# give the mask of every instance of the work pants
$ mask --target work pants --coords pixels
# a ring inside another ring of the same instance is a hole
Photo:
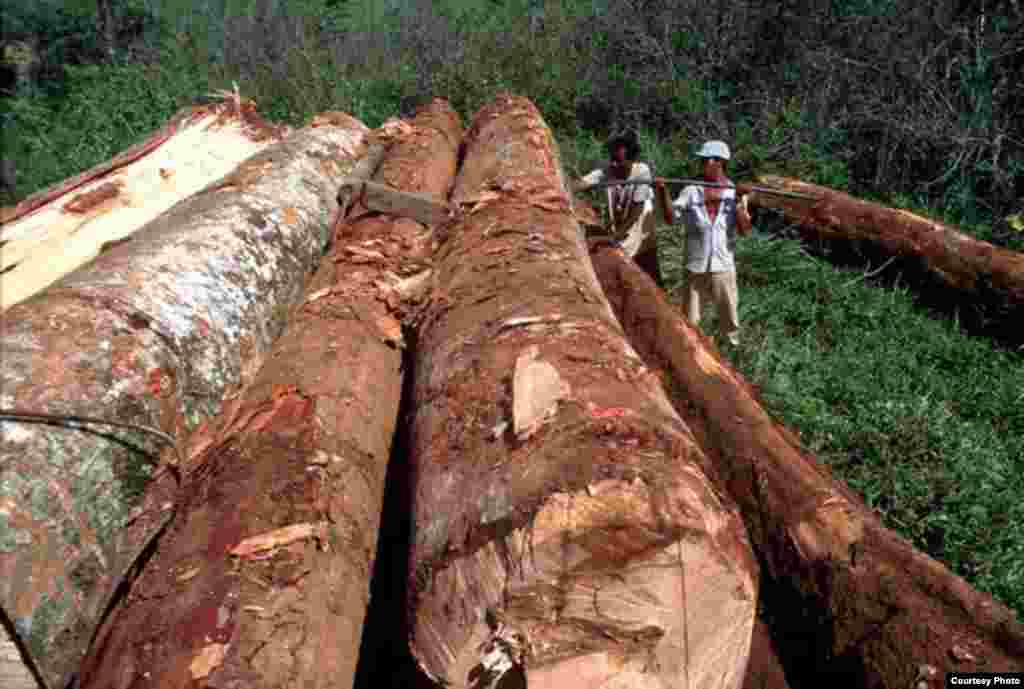
[[[693,325],[699,325],[704,300],[710,301],[715,305],[720,322],[719,328],[733,345],[739,345],[738,297],[737,284],[735,271],[698,273],[687,271],[686,290],[687,316]]]

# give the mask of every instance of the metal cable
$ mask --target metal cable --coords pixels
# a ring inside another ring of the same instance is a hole
[[[43,413],[17,409],[0,408],[0,420],[5,421],[40,422],[57,422],[68,427],[70,423],[108,425],[146,433],[157,438],[173,448],[180,465],[184,466],[185,460],[177,445],[177,440],[172,436],[156,428],[133,423],[74,414]]]

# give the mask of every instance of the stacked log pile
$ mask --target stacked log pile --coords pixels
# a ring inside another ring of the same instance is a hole
[[[400,307],[402,281],[422,269],[432,253],[432,232],[411,220],[363,212],[339,226],[335,246],[313,278],[303,300],[255,381],[210,425],[193,434],[189,462],[183,471],[185,500],[176,523],[161,540],[154,558],[102,632],[86,665],[82,687],[129,686],[143,676],[147,686],[190,686],[190,682],[251,688],[351,687],[356,667],[376,544],[386,471],[402,387]],[[461,127],[458,117],[445,103],[434,103],[410,122],[395,122],[377,135],[391,140],[376,177],[397,189],[430,193],[444,200],[454,178]]]
[[[231,174],[171,208],[94,261],[3,312],[0,407],[56,414],[95,416],[157,428],[182,444],[190,428],[219,410],[223,398],[239,385],[250,382],[284,325],[325,245],[325,225],[334,207],[337,179],[350,173],[365,149],[366,126],[350,118],[308,127],[246,159]],[[172,514],[178,492],[173,461],[155,462],[156,447],[147,436],[103,427],[0,422],[0,604],[47,687],[63,689],[77,668],[99,620],[125,576]]]
[[[182,114],[149,142],[19,206],[0,240],[23,248],[10,274],[59,245],[57,234],[103,236],[3,312],[0,408],[110,418],[153,428],[176,445],[160,455],[147,435],[90,425],[0,422],[0,603],[9,641],[0,640],[0,682],[51,689],[193,689],[207,687],[358,689],[358,656],[381,650],[364,639],[371,576],[397,576],[374,571],[386,475],[399,464],[413,518],[403,623],[388,640],[408,649],[427,678],[453,689],[798,688],[834,679],[838,686],[939,688],[947,671],[1024,670],[1024,631],[1014,615],[891,532],[760,406],[756,393],[622,252],[606,245],[588,250],[580,224],[594,215],[571,199],[552,134],[532,102],[505,94],[478,112],[465,136],[458,115],[442,100],[372,132],[344,113],[327,113],[294,134],[259,125],[261,150],[238,164],[219,160],[221,180],[140,196],[141,215],[123,215],[131,181],[103,190],[113,173],[152,177],[150,156],[190,127],[196,114]],[[900,214],[891,217],[824,190],[768,178],[767,184],[826,197],[799,221],[808,227],[857,227],[858,236],[904,253],[923,248],[942,280],[1020,304],[1015,262]],[[757,202],[793,214],[797,207],[762,195]],[[911,228],[912,240],[894,239],[889,227]],[[400,404],[412,411],[407,428],[399,420]]]

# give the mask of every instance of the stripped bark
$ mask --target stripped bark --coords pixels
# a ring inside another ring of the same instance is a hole
[[[433,252],[432,232],[417,223],[380,214],[368,214],[340,228],[336,244],[315,275],[302,303],[253,384],[216,419],[193,435],[184,481],[185,505],[121,606],[109,617],[85,665],[82,686],[97,689],[133,686],[185,687],[200,679],[204,686],[239,686],[247,689],[352,687],[369,593],[387,467],[402,388],[400,304],[393,287],[402,275],[418,272]],[[462,130],[457,114],[444,101],[435,101],[397,132],[376,177],[397,188],[445,198],[454,179]]]
[[[756,599],[756,569],[737,511],[712,487],[700,468],[703,458],[690,433],[672,409],[659,384],[628,345],[597,284],[570,201],[553,138],[536,107],[523,98],[503,96],[476,115],[452,200],[466,209],[438,253],[435,285],[419,331],[411,460],[415,468],[415,522],[410,599],[413,653],[427,674],[453,688],[514,686],[514,676],[532,689],[588,687],[740,687],[747,661]]]
[[[822,197],[821,201],[814,204],[756,193],[751,196],[752,202],[763,207],[779,210],[808,237],[851,246],[857,251],[880,254],[900,262],[894,269],[909,269],[959,297],[968,299],[982,311],[985,319],[993,322],[997,334],[1002,333],[1017,342],[1022,341],[1020,323],[1024,315],[1024,255],[974,238],[953,227],[924,216],[862,200],[829,188],[778,176],[762,176],[757,181],[768,186]]]
[[[790,621],[790,635],[800,637],[799,670],[818,680],[832,676],[844,685],[871,688],[915,686],[922,665],[940,670],[927,686],[940,687],[945,672],[1024,670],[1024,630],[1009,609],[982,593],[882,525],[862,501],[799,446],[798,438],[768,416],[750,385],[719,356],[708,339],[684,319],[644,273],[616,249],[604,248],[595,251],[594,264],[599,278],[632,343],[650,365],[668,375],[678,390],[677,407],[718,467],[721,484],[741,507],[755,551],[764,568],[763,590],[770,613],[772,605],[784,606],[773,613]]]
[[[0,232],[0,311],[21,302],[120,242],[127,241],[138,229],[176,204],[232,171],[239,163],[284,137],[286,130],[270,126],[259,117],[252,102],[227,100],[214,105],[184,110],[146,140],[106,162],[23,201],[1,221]]]
[[[336,180],[348,173],[365,148],[366,126],[350,118],[345,126],[310,127],[246,160],[230,175],[179,204],[137,232],[130,242],[104,253],[98,260],[3,314],[0,407],[50,413],[98,416],[159,428],[181,440],[189,428],[216,412],[232,387],[250,381],[283,328],[289,308],[298,301],[313,266],[322,254]],[[0,428],[0,602],[49,686],[63,688],[77,665],[109,600],[144,548],[171,517],[175,487],[170,464],[156,465],[146,440],[123,432],[3,421]]]

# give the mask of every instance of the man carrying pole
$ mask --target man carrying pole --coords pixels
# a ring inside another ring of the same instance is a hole
[[[691,184],[683,188],[677,198],[670,202],[664,180],[656,179],[654,184],[668,223],[674,224],[674,215],[678,213],[685,228],[687,257],[686,299],[688,319],[695,325],[699,324],[703,299],[713,301],[721,321],[720,328],[732,345],[739,345],[738,297],[734,253],[737,229],[743,235],[751,234],[752,226],[745,192],[737,200],[737,189],[725,173],[730,154],[728,145],[721,141],[707,141],[695,154],[702,159],[702,179],[714,185]]]
[[[609,161],[607,165],[596,169],[581,178],[575,185],[575,191],[583,191],[600,185],[607,188],[608,220],[606,228],[613,239],[617,241],[626,254],[636,262],[661,287],[662,281],[658,259],[655,229],[656,221],[654,210],[653,176],[650,167],[645,163],[637,161],[641,150],[634,131],[616,136],[607,142]],[[615,184],[626,181],[635,183],[626,185]]]

